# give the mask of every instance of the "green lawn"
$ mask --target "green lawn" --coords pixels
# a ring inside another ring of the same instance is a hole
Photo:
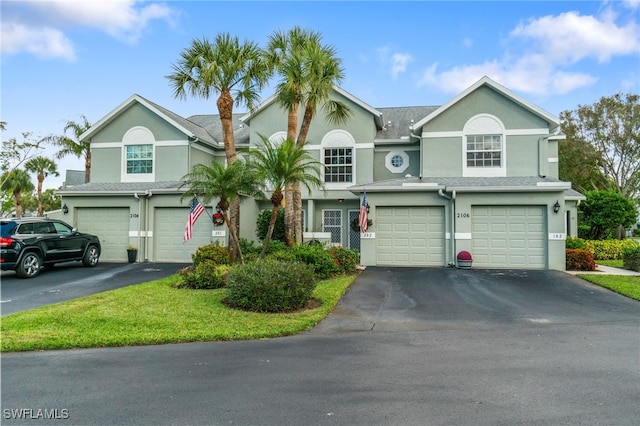
[[[636,300],[640,300],[640,276],[630,276],[608,275],[581,274],[577,276],[596,285],[612,290],[615,292]]]
[[[2,339],[0,348],[2,352],[144,345],[221,340],[235,340],[268,338],[295,334],[310,329],[327,315],[334,307],[357,275],[343,276],[320,282],[314,292],[313,297],[321,303],[319,307],[294,313],[274,314],[245,312],[228,308],[222,302],[226,295],[225,290],[197,290],[177,289],[171,286],[180,279],[177,274],[164,279],[127,287],[3,317],[0,328]]]

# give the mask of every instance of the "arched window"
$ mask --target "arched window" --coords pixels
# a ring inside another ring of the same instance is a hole
[[[139,125],[128,130],[123,137],[123,163],[121,177],[123,182],[145,181],[143,182],[153,181],[154,177],[154,159],[155,149],[154,147],[155,139],[152,132],[148,129]]]
[[[343,130],[334,130],[327,133],[322,140],[322,157],[321,161],[324,166],[324,182],[327,184],[334,184],[336,186],[353,184],[355,173],[355,141],[351,134]]]
[[[463,131],[463,175],[471,177],[476,176],[506,176],[505,128],[501,121],[496,117],[488,114],[481,114],[473,117],[465,124]]]

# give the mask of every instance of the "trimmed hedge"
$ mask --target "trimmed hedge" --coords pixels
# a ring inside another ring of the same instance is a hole
[[[174,286],[178,288],[201,289],[216,289],[226,286],[228,275],[232,267],[228,265],[217,265],[211,261],[206,260],[201,262],[196,266],[191,266],[184,268],[178,272],[182,280]]]
[[[640,246],[635,247],[623,249],[622,253],[623,263],[624,268],[629,270],[640,271]]]
[[[206,261],[214,263],[216,265],[223,265],[231,263],[228,248],[220,245],[217,242],[215,245],[211,244],[199,247],[192,255],[192,261],[196,267],[200,264]]]
[[[618,260],[622,259],[622,253],[624,249],[631,248],[635,248],[639,246],[638,241],[631,239],[618,240],[616,239],[611,239],[607,240],[586,240],[585,243],[587,249],[592,251],[594,258],[600,260]]]
[[[296,310],[304,307],[309,302],[316,284],[316,277],[311,266],[297,262],[284,262],[272,259],[266,259],[248,264],[235,266],[229,273],[227,285],[228,296],[226,302],[229,306],[245,310],[259,312],[284,312]]]
[[[578,249],[566,249],[566,270],[591,271],[595,270],[596,266],[592,252],[590,250]]]

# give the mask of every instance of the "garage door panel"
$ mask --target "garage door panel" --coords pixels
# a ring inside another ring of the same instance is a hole
[[[192,262],[191,255],[201,246],[211,244],[212,238],[213,224],[210,218],[211,211],[203,213],[193,226],[192,237],[189,241],[184,242],[184,229],[189,212],[189,207],[182,208],[154,208],[154,245],[155,248],[154,257],[156,261],[172,262]]]
[[[101,253],[100,260],[103,262],[125,262],[128,260],[126,250],[129,243],[129,215],[130,211],[128,207],[126,208],[103,207],[99,208],[91,207],[79,207],[77,210],[77,228],[82,232],[98,235],[101,245]]]
[[[483,267],[508,267],[531,268],[544,268],[546,264],[546,254],[547,246],[545,237],[546,223],[545,209],[541,206],[472,206],[472,248],[474,259],[474,264]]]
[[[377,225],[376,241],[377,251],[377,264],[382,265],[409,266],[444,266],[444,209],[440,207],[378,207],[376,211]]]

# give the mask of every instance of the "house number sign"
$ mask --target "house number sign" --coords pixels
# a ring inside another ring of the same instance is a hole
[[[373,232],[363,232],[365,233],[361,233],[361,239],[374,239],[375,237],[375,233]]]
[[[462,213],[457,213],[456,216],[458,218],[470,218],[470,213],[466,212],[460,212]]]

